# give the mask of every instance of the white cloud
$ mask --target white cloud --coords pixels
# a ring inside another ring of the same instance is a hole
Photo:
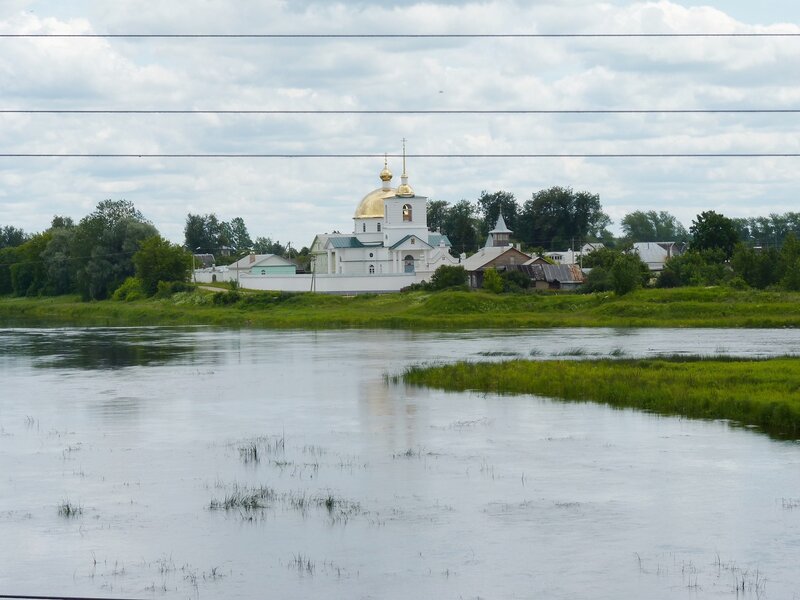
[[[787,76],[786,65],[794,61],[794,39],[702,39],[126,40],[96,39],[0,39],[0,83],[6,108],[277,109],[480,109],[797,107],[800,85]],[[4,152],[147,153],[398,153],[403,136],[414,153],[798,152],[793,115],[504,115],[297,115],[293,116],[89,115],[5,115],[0,115],[0,144]],[[124,197],[134,202],[167,237],[180,242],[186,213],[216,212],[222,219],[243,216],[253,236],[263,235],[307,246],[316,232],[350,229],[353,209],[363,195],[378,185],[379,159],[326,160],[230,159],[0,159],[0,222],[33,231],[45,228],[55,213],[81,218],[105,197]],[[221,32],[421,33],[506,32],[573,32],[800,31],[797,24],[758,27],[738,21],[725,12],[725,5],[688,8],[667,0],[619,5],[589,1],[533,3],[497,0],[486,2],[259,2],[233,6],[226,0],[158,4],[143,12],[139,2],[122,0],[112,3],[89,3],[76,13],[44,2],[18,2],[0,17],[0,32]],[[775,212],[792,207],[796,159],[544,160],[410,159],[411,181],[418,193],[453,202],[476,198],[481,190],[506,189],[522,202],[539,189],[558,184],[598,192],[607,211],[617,220],[631,209],[670,209],[687,225],[700,210],[723,208],[732,216]],[[399,160],[389,165],[399,174]]]

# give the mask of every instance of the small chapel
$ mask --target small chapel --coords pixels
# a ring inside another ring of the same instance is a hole
[[[459,260],[450,254],[451,243],[445,234],[429,231],[427,223],[427,197],[416,194],[410,184],[406,168],[405,144],[403,150],[403,170],[398,187],[392,187],[393,176],[385,157],[383,169],[380,173],[381,187],[366,194],[358,204],[353,217],[354,225],[352,234],[318,234],[312,243],[313,269],[317,275],[364,276],[415,275],[419,278],[436,270],[439,266],[457,264]]]

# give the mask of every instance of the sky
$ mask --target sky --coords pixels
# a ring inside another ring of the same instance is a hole
[[[473,115],[317,115],[36,114],[0,113],[0,154],[369,154],[368,158],[61,158],[0,156],[0,223],[33,232],[45,230],[55,214],[81,219],[103,199],[129,199],[168,239],[182,244],[186,215],[214,213],[223,221],[242,216],[251,234],[302,247],[310,245],[316,233],[353,231],[352,215],[361,198],[379,185],[384,152],[398,184],[403,138],[407,139],[409,179],[417,194],[445,202],[475,201],[483,191],[511,191],[521,205],[537,191],[557,185],[598,194],[618,233],[621,217],[635,210],[668,210],[688,227],[699,212],[712,209],[734,218],[799,210],[800,158],[413,158],[415,154],[799,153],[800,114]],[[234,39],[0,38],[0,110],[106,109],[125,110],[325,110],[800,109],[800,38],[775,38],[317,39]],[[228,0],[186,0],[181,2],[4,0],[0,6],[0,34],[37,33],[369,33],[800,33],[800,3],[784,0],[668,1],[640,2],[573,0],[515,2],[283,0],[235,3]]]

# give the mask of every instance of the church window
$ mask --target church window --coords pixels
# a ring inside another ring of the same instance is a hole
[[[402,208],[403,221],[406,222],[411,222],[412,220],[412,206],[409,204],[405,204]]]
[[[381,223],[377,223],[377,232],[381,232]]]
[[[415,243],[415,238],[412,237],[410,240],[410,242],[413,246]]]
[[[404,259],[404,273],[415,273],[414,259],[413,255],[406,255]]]
[[[261,269],[260,274],[262,275],[266,275],[266,273],[265,269]]]
[[[362,225],[362,232],[366,232],[366,225],[364,222]]]
[[[369,268],[369,272],[370,274],[374,274],[375,272],[375,267],[374,265],[370,265]]]
[[[369,252],[369,257],[372,258],[373,258],[374,254],[371,252],[370,254]]]

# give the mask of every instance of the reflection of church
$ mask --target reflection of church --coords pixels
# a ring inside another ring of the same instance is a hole
[[[451,243],[445,235],[429,231],[427,225],[426,197],[416,195],[408,182],[404,156],[401,183],[396,189],[391,187],[392,174],[386,162],[380,176],[382,187],[372,191],[361,200],[354,215],[354,230],[352,234],[320,234],[315,237],[311,249],[314,260],[314,272],[319,275],[370,276],[406,275],[414,274],[419,278],[432,272],[442,265],[457,264],[458,260],[449,254]]]

